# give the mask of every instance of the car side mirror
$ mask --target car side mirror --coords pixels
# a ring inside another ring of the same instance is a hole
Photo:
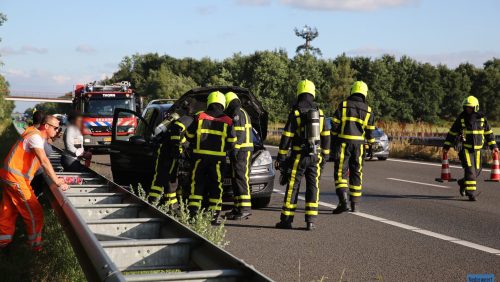
[[[130,137],[129,141],[133,143],[133,144],[142,145],[146,144],[146,141],[144,137],[140,136],[134,136]]]

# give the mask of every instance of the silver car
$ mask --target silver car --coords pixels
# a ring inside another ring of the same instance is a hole
[[[389,139],[387,135],[382,129],[378,128],[376,128],[373,132],[373,137],[374,137],[376,141],[375,142],[371,147],[372,148],[367,149],[367,154],[366,158],[372,160],[370,159],[376,158],[379,160],[385,160],[389,157],[390,143]]]

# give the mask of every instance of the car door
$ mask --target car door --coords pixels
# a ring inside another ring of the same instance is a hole
[[[148,190],[151,183],[154,170],[154,155],[155,147],[151,141],[152,129],[149,123],[150,120],[154,121],[158,114],[158,110],[150,108],[144,114],[144,118],[139,115],[139,113],[125,109],[116,109],[114,113],[112,129],[112,137],[110,154],[112,174],[114,182],[121,185],[127,186],[131,185],[135,188],[140,183],[145,190]],[[136,131],[132,136],[123,138],[118,131],[117,122],[119,118],[135,116],[139,122]]]

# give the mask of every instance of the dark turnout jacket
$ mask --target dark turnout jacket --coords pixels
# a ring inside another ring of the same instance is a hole
[[[332,118],[332,137],[341,142],[356,144],[361,144],[365,142],[365,138],[368,143],[376,142],[372,134],[375,129],[374,122],[374,116],[371,107],[368,106],[364,100],[364,98],[359,95],[354,94],[349,97],[339,105]]]
[[[447,135],[444,145],[444,149],[449,149],[455,142],[460,135],[462,137],[463,145],[466,149],[478,150],[482,149],[485,143],[492,149],[496,148],[497,146],[493,132],[485,116],[480,112],[475,112],[469,115],[464,110],[458,117],[453,124]]]

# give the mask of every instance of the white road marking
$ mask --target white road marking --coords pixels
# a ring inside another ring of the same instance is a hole
[[[361,212],[356,212],[354,213],[349,213],[349,214],[357,216],[376,221],[382,223],[397,227],[424,235],[434,238],[453,243],[488,253],[500,256],[500,250],[481,245],[471,242],[463,240],[453,237],[420,228],[395,221],[372,215]],[[335,208],[336,206],[332,204],[320,201],[319,205],[330,208]],[[285,192],[274,188],[273,192],[283,195],[285,195]],[[297,196],[301,201],[305,201],[305,198],[301,196]]]
[[[430,166],[434,166],[441,167],[442,165],[438,163],[422,162],[414,161],[399,159],[389,158],[391,159],[387,159],[387,161],[399,162],[413,164],[425,165]],[[451,165],[448,167],[453,168],[462,169],[462,167],[461,166]],[[490,172],[492,170],[483,168],[482,171]]]
[[[451,187],[441,185],[425,183],[421,182],[407,180],[395,178],[387,178],[385,179],[396,181],[409,183],[422,185],[427,186],[442,188],[447,189],[451,189]]]

